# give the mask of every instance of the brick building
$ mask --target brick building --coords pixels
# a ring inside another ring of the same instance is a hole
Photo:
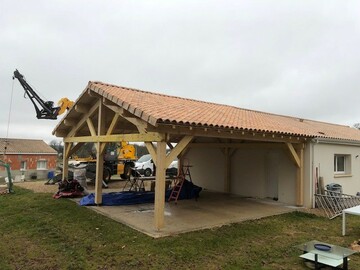
[[[57,155],[56,151],[42,140],[26,139],[10,139],[0,138],[0,158],[11,166],[12,177],[15,179],[22,179],[20,178],[29,179],[46,179],[49,171],[53,171],[56,169]],[[6,172],[4,168],[0,166],[0,176],[6,176]]]

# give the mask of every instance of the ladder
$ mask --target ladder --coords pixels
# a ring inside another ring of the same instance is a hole
[[[190,167],[193,167],[190,165],[183,165],[179,175],[177,177],[175,181],[174,186],[169,197],[168,202],[175,201],[175,205],[176,204],[182,188],[185,181],[186,176],[188,176],[190,182],[192,182],[192,180],[190,172]]]

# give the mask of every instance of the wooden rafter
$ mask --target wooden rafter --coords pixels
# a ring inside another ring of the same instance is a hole
[[[131,123],[137,128],[140,133],[146,133],[147,131],[148,124],[143,120],[131,114],[127,111],[122,108],[116,105],[110,104],[106,102],[105,101],[105,106],[112,110],[113,111],[121,117]]]

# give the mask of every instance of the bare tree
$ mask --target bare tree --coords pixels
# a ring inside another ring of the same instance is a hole
[[[51,147],[58,152],[59,156],[60,155],[63,153],[63,149],[64,147],[62,141],[54,140],[52,140],[49,144],[50,148]]]

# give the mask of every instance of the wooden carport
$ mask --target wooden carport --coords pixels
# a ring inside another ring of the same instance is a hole
[[[155,229],[160,230],[164,225],[165,187],[165,170],[177,156],[182,164],[182,158],[189,147],[216,147],[221,148],[225,158],[224,185],[224,192],[230,192],[230,176],[231,156],[237,148],[245,147],[249,144],[256,144],[261,147],[282,147],[286,148],[297,169],[296,190],[296,201],[299,206],[303,205],[304,161],[303,148],[308,136],[274,129],[257,129],[246,126],[246,121],[237,111],[242,109],[226,107],[226,113],[220,109],[225,105],[220,105],[162,95],[90,81],[87,87],[76,101],[73,107],[52,132],[58,137],[63,137],[64,144],[63,167],[64,178],[68,173],[68,159],[73,154],[84,144],[88,142],[95,142],[97,154],[95,192],[95,203],[100,206],[102,202],[102,187],[104,151],[107,143],[124,141],[137,142],[144,142],[155,163],[157,169],[156,174],[154,217]],[[197,143],[197,138],[216,138],[217,142],[205,143]],[[235,122],[245,122],[244,126],[225,124],[230,117],[235,118]],[[207,120],[202,122],[197,120],[201,114],[210,114]],[[218,115],[225,123],[210,120]],[[165,151],[168,145],[170,152]]]

